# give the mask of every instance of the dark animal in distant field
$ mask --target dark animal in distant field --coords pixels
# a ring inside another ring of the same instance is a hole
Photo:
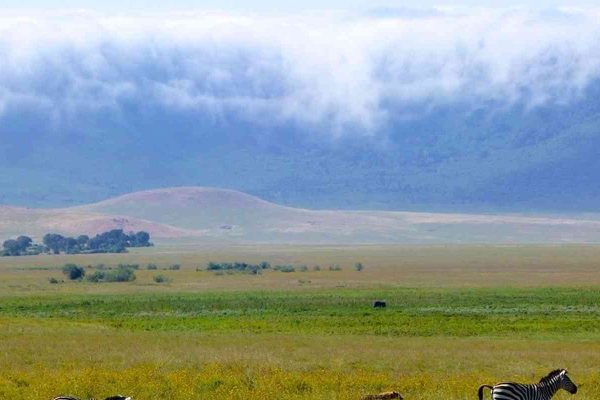
[[[373,308],[385,308],[386,306],[386,302],[381,300],[378,300],[373,302]]]
[[[387,400],[396,399],[403,400],[403,399],[402,395],[398,392],[394,391],[390,392],[386,392],[378,394],[374,394],[366,395],[361,398],[361,400]]]
[[[491,395],[493,400],[548,400],[552,398],[559,389],[563,389],[572,394],[577,393],[577,387],[568,376],[566,369],[558,369],[551,372],[540,380],[538,384],[523,384],[511,382],[497,384],[493,386],[489,385],[483,385],[479,387],[478,392],[479,400],[483,400],[483,392],[485,388],[491,389]]]

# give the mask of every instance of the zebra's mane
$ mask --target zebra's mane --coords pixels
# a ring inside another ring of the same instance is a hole
[[[548,383],[554,378],[562,373],[563,369],[558,369],[551,371],[549,374],[542,378],[541,379],[539,382],[541,384]]]

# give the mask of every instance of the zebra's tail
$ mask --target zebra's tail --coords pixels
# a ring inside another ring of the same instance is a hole
[[[478,396],[479,400],[483,400],[483,392],[485,388],[493,389],[493,386],[487,385],[481,385],[478,390]]]

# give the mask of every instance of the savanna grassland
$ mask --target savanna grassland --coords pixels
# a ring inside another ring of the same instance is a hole
[[[408,399],[475,399],[478,384],[510,380],[535,381],[553,368],[568,368],[575,382],[583,385],[575,399],[596,399],[600,389],[600,246],[541,246],[513,247],[479,246],[426,247],[390,246],[333,247],[269,246],[205,247],[161,246],[151,249],[137,249],[128,254],[20,257],[0,258],[0,399],[48,399],[61,393],[100,397],[121,392],[142,399],[358,399],[363,394],[398,389]],[[139,263],[135,281],[114,283],[71,282],[60,273],[64,263],[110,267],[122,263]],[[266,270],[260,275],[204,271],[208,261],[263,262],[296,266],[295,272]],[[375,299],[387,300],[386,309],[374,309],[370,306]],[[153,281],[157,273],[168,277],[166,284]],[[352,268],[357,261],[366,266],[361,272]],[[148,263],[157,264],[158,270],[146,270]],[[181,266],[179,270],[168,269],[173,263]],[[66,282],[50,284],[52,277]],[[563,392],[557,398],[571,396]]]

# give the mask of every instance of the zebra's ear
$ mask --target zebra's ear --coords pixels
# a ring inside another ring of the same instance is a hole
[[[562,372],[562,374],[566,375],[568,373],[567,369],[563,369]]]

